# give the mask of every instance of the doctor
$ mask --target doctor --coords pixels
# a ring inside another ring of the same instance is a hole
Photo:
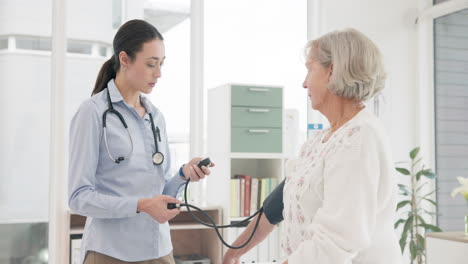
[[[133,20],[123,24],[116,34],[113,43],[114,54],[101,68],[91,97],[82,103],[72,120],[70,128],[69,195],[69,206],[76,213],[87,216],[82,245],[81,263],[91,264],[120,263],[144,263],[159,264],[174,263],[168,220],[176,216],[180,210],[167,210],[167,203],[182,203],[176,198],[183,189],[184,180],[198,181],[211,173],[207,167],[197,168],[197,164],[201,159],[196,157],[183,166],[174,176],[170,175],[171,161],[164,116],[143,94],[149,94],[161,76],[161,68],[165,59],[165,49],[163,38],[156,28],[142,20]]]

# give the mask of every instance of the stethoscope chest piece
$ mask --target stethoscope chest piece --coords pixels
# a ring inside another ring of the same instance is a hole
[[[156,165],[161,165],[163,163],[164,159],[164,155],[160,152],[155,152],[152,157],[153,163]]]

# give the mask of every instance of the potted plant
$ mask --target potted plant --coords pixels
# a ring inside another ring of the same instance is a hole
[[[441,232],[439,227],[426,223],[423,216],[431,216],[435,214],[427,210],[424,203],[436,206],[436,202],[429,197],[436,191],[425,191],[424,187],[430,182],[434,180],[436,176],[431,169],[425,168],[422,164],[422,159],[419,155],[420,148],[418,146],[409,152],[410,161],[405,163],[409,164],[409,168],[396,167],[397,171],[405,176],[410,177],[410,182],[408,186],[404,184],[397,184],[400,190],[400,194],[406,198],[397,204],[397,211],[401,212],[402,217],[395,222],[395,230],[399,225],[403,224],[403,229],[399,243],[403,254],[407,244],[410,252],[411,263],[415,262],[419,264],[423,263],[425,256],[425,245],[424,232],[429,231]],[[425,178],[429,180],[422,180]]]

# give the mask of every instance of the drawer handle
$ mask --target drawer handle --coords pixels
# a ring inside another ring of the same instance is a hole
[[[267,113],[271,111],[268,109],[253,108],[249,108],[248,111],[251,112],[263,113]]]
[[[269,133],[270,131],[266,129],[249,129],[248,132],[251,133]]]
[[[270,90],[267,88],[249,88],[249,91],[254,92],[267,92]]]

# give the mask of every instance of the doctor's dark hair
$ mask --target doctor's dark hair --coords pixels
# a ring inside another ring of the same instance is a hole
[[[144,43],[154,40],[164,40],[159,31],[151,24],[143,20],[134,19],[136,20],[131,20],[122,25],[117,32],[113,40],[113,49],[114,53],[111,58],[104,63],[98,75],[92,95],[94,95],[100,92],[107,87],[107,83],[112,79],[116,77],[116,73],[120,70],[120,66],[119,53],[122,51],[126,52],[130,60],[134,60],[137,53],[141,50]]]

